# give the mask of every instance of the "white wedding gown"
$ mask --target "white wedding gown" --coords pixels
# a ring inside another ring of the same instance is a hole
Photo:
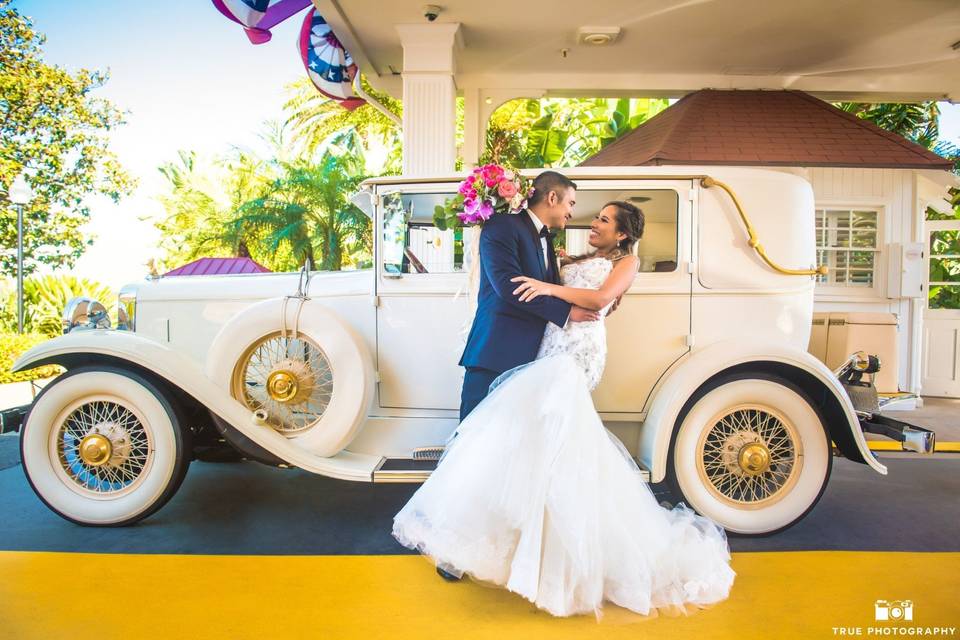
[[[429,556],[443,569],[506,587],[558,617],[591,612],[598,615],[604,599],[645,615],[653,609],[708,605],[727,598],[734,576],[724,530],[681,504],[669,511],[660,506],[621,442],[606,430],[594,408],[590,392],[600,381],[606,354],[605,327],[603,322],[569,323],[565,330],[549,324],[536,360],[500,376],[490,393],[459,426],[436,470],[395,517],[393,534],[402,544]],[[612,263],[600,257],[566,265],[561,273],[564,285],[598,289],[612,269]]]

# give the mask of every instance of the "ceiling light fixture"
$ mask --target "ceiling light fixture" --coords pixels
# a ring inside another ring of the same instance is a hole
[[[586,26],[578,28],[577,37],[578,44],[594,46],[603,46],[612,44],[619,38],[621,31],[620,27],[611,27]]]

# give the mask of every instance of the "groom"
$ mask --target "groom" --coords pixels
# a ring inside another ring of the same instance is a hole
[[[460,417],[461,422],[485,398],[494,379],[507,370],[535,360],[548,321],[562,327],[568,322],[597,320],[598,314],[552,297],[542,296],[528,302],[519,302],[512,292],[518,286],[510,279],[522,275],[559,284],[559,273],[549,228],[563,229],[574,209],[576,185],[560,173],[546,170],[533,180],[534,193],[528,200],[528,209],[517,214],[496,214],[486,221],[480,237],[480,281],[477,309],[460,363],[466,370],[461,396]],[[447,581],[460,580],[455,568],[437,566],[437,573]]]
[[[559,274],[550,229],[562,229],[572,216],[577,186],[570,179],[555,171],[544,171],[533,180],[534,193],[528,200],[528,209],[517,214],[496,214],[485,223],[480,238],[480,280],[477,311],[459,364],[466,368],[461,397],[460,418],[461,422],[486,396],[491,382],[506,370],[535,360],[547,321],[562,327],[567,323],[597,320],[599,314],[544,295],[528,302],[520,302],[512,293],[516,286],[510,279],[521,275],[559,284]]]

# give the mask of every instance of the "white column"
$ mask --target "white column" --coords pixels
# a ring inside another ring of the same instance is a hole
[[[459,23],[429,23],[396,26],[403,48],[403,171],[405,175],[417,176],[450,174],[454,171],[456,159],[455,134],[456,87],[454,82],[455,64],[455,48],[461,45]]]
[[[481,109],[481,89],[469,87],[463,89],[464,103],[464,140],[462,154],[465,169],[469,170],[476,166],[483,149],[486,131],[486,120],[482,118]]]

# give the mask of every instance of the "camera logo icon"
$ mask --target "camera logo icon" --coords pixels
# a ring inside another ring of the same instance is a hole
[[[875,619],[878,621],[886,620],[899,621],[913,621],[913,602],[910,600],[876,600],[875,605]]]

